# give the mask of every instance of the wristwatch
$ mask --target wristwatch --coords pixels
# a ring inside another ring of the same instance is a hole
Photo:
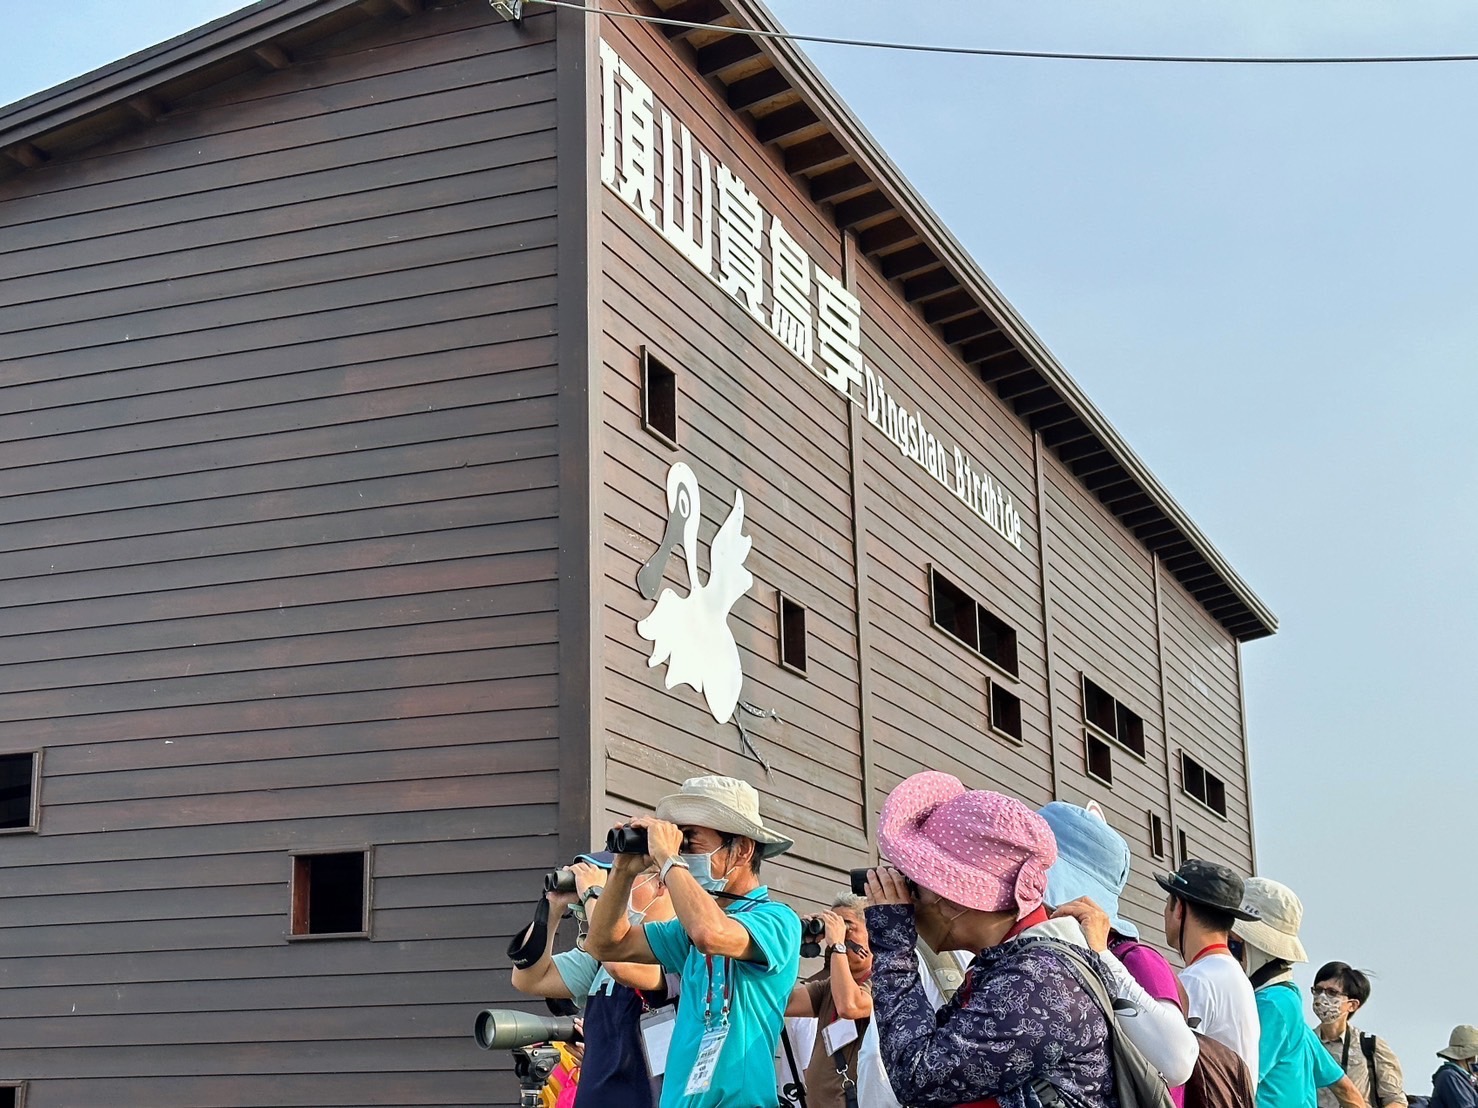
[[[659,880],[665,885],[669,870],[674,866],[689,869],[688,863],[682,859],[680,855],[672,855],[663,863],[659,871]]]
[[[602,890],[601,886],[589,886],[580,896],[580,903],[582,907],[587,906],[589,901],[596,898],[600,895]]]
[[[842,954],[844,955],[848,953],[848,946],[843,942],[831,945],[827,948],[829,954]]]

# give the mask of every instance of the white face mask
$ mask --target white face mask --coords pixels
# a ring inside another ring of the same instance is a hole
[[[634,895],[637,888],[656,880],[656,876],[652,875],[639,881],[633,887],[626,909],[626,918],[629,926],[636,927],[642,924],[645,916],[650,910],[650,902],[648,907],[639,911],[634,908]]]
[[[697,854],[682,854],[681,857],[688,867],[695,881],[707,891],[716,892],[724,889],[730,876],[716,877],[712,872],[712,857],[725,847],[721,846],[709,852]]]
[[[1311,1006],[1314,1013],[1322,1022],[1331,1022],[1339,1018],[1343,1011],[1344,999],[1322,994],[1315,994],[1312,999]]]

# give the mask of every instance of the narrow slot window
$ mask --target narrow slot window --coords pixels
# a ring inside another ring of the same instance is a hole
[[[1012,676],[1019,676],[1016,632],[1012,627],[982,607],[978,607],[978,637],[980,653]]]
[[[933,622],[943,630],[973,650],[979,650],[977,605],[967,594],[935,571],[931,571],[931,583],[933,614]]]
[[[1184,865],[1190,858],[1189,848],[1187,836],[1185,830],[1180,830],[1177,834],[1178,839],[1179,865]]]
[[[300,854],[293,856],[291,900],[292,917],[290,934],[295,937],[368,936],[370,853],[366,850],[348,852]]]
[[[1165,855],[1165,841],[1163,823],[1161,817],[1153,812],[1149,812],[1149,841],[1151,857],[1157,859],[1163,859]]]
[[[808,658],[806,624],[807,609],[782,594],[779,598],[779,630],[780,658],[782,666],[804,675],[807,671]]]
[[[29,752],[0,755],[0,832],[23,832],[36,830],[38,813],[37,796],[39,753]]]
[[[1116,702],[1110,694],[1090,679],[1083,677],[1083,711],[1085,721],[1093,725],[1109,735],[1116,735]]]
[[[1182,753],[1182,778],[1183,790],[1186,794],[1205,804],[1207,798],[1206,785],[1206,775],[1204,770],[1199,764],[1189,757]]]
[[[651,353],[650,349],[644,346],[641,351],[643,427],[673,449],[677,448],[677,394],[675,373]]]
[[[992,682],[989,693],[991,725],[994,730],[1019,741],[1023,738],[1021,715],[1021,703],[1019,698]]]
[[[1112,750],[1109,744],[1090,732],[1085,736],[1087,772],[1091,776],[1107,785],[1112,785]]]

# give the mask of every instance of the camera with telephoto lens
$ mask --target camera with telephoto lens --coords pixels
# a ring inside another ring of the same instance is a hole
[[[606,849],[612,853],[645,855],[649,852],[647,828],[641,827],[622,826],[611,829],[607,834]]]
[[[857,896],[868,896],[867,879],[872,867],[849,870],[851,891]],[[918,887],[912,879],[904,877],[905,884],[910,894],[916,898],[918,894]]]
[[[567,867],[556,871],[546,873],[544,877],[544,888],[546,892],[572,893],[577,890],[576,878],[572,870]]]
[[[817,940],[825,934],[825,922],[819,917],[815,916],[801,917],[801,940],[800,955],[804,958],[812,958],[821,956],[821,945]]]

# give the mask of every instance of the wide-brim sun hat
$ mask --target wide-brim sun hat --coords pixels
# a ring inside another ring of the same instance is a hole
[[[1478,1027],[1470,1025],[1459,1025],[1451,1031],[1448,1048],[1435,1052],[1438,1056],[1455,1062],[1478,1057]]]
[[[1158,884],[1166,891],[1178,899],[1227,913],[1240,920],[1255,920],[1259,914],[1244,902],[1244,879],[1231,868],[1221,864],[1200,859],[1187,859],[1177,871],[1155,877]]]
[[[1267,878],[1253,877],[1245,881],[1244,896],[1247,906],[1258,911],[1259,919],[1238,923],[1235,930],[1238,936],[1253,946],[1275,958],[1294,963],[1307,962],[1307,954],[1298,936],[1303,913],[1301,901],[1287,886]]]
[[[663,797],[654,811],[657,818],[682,826],[708,827],[723,833],[740,835],[757,843],[761,858],[770,858],[790,850],[794,841],[765,826],[759,814],[759,796],[753,786],[741,780],[716,775],[687,779],[681,786],[679,792]]]
[[[969,790],[953,775],[928,770],[911,776],[894,788],[885,801],[879,820],[878,839],[881,853],[892,865],[919,885],[963,907],[988,912],[1014,911],[1019,919],[1042,904],[1048,870],[1058,853],[1051,828],[1041,816],[1018,800],[987,790]]]
[[[1129,877],[1131,852],[1127,842],[1100,816],[1081,806],[1054,800],[1039,810],[1039,814],[1048,824],[1056,839],[1057,859],[1048,870],[1044,901],[1056,908],[1082,897],[1090,898],[1108,915],[1112,929],[1127,938],[1138,939],[1138,926],[1120,917],[1119,897]]]

